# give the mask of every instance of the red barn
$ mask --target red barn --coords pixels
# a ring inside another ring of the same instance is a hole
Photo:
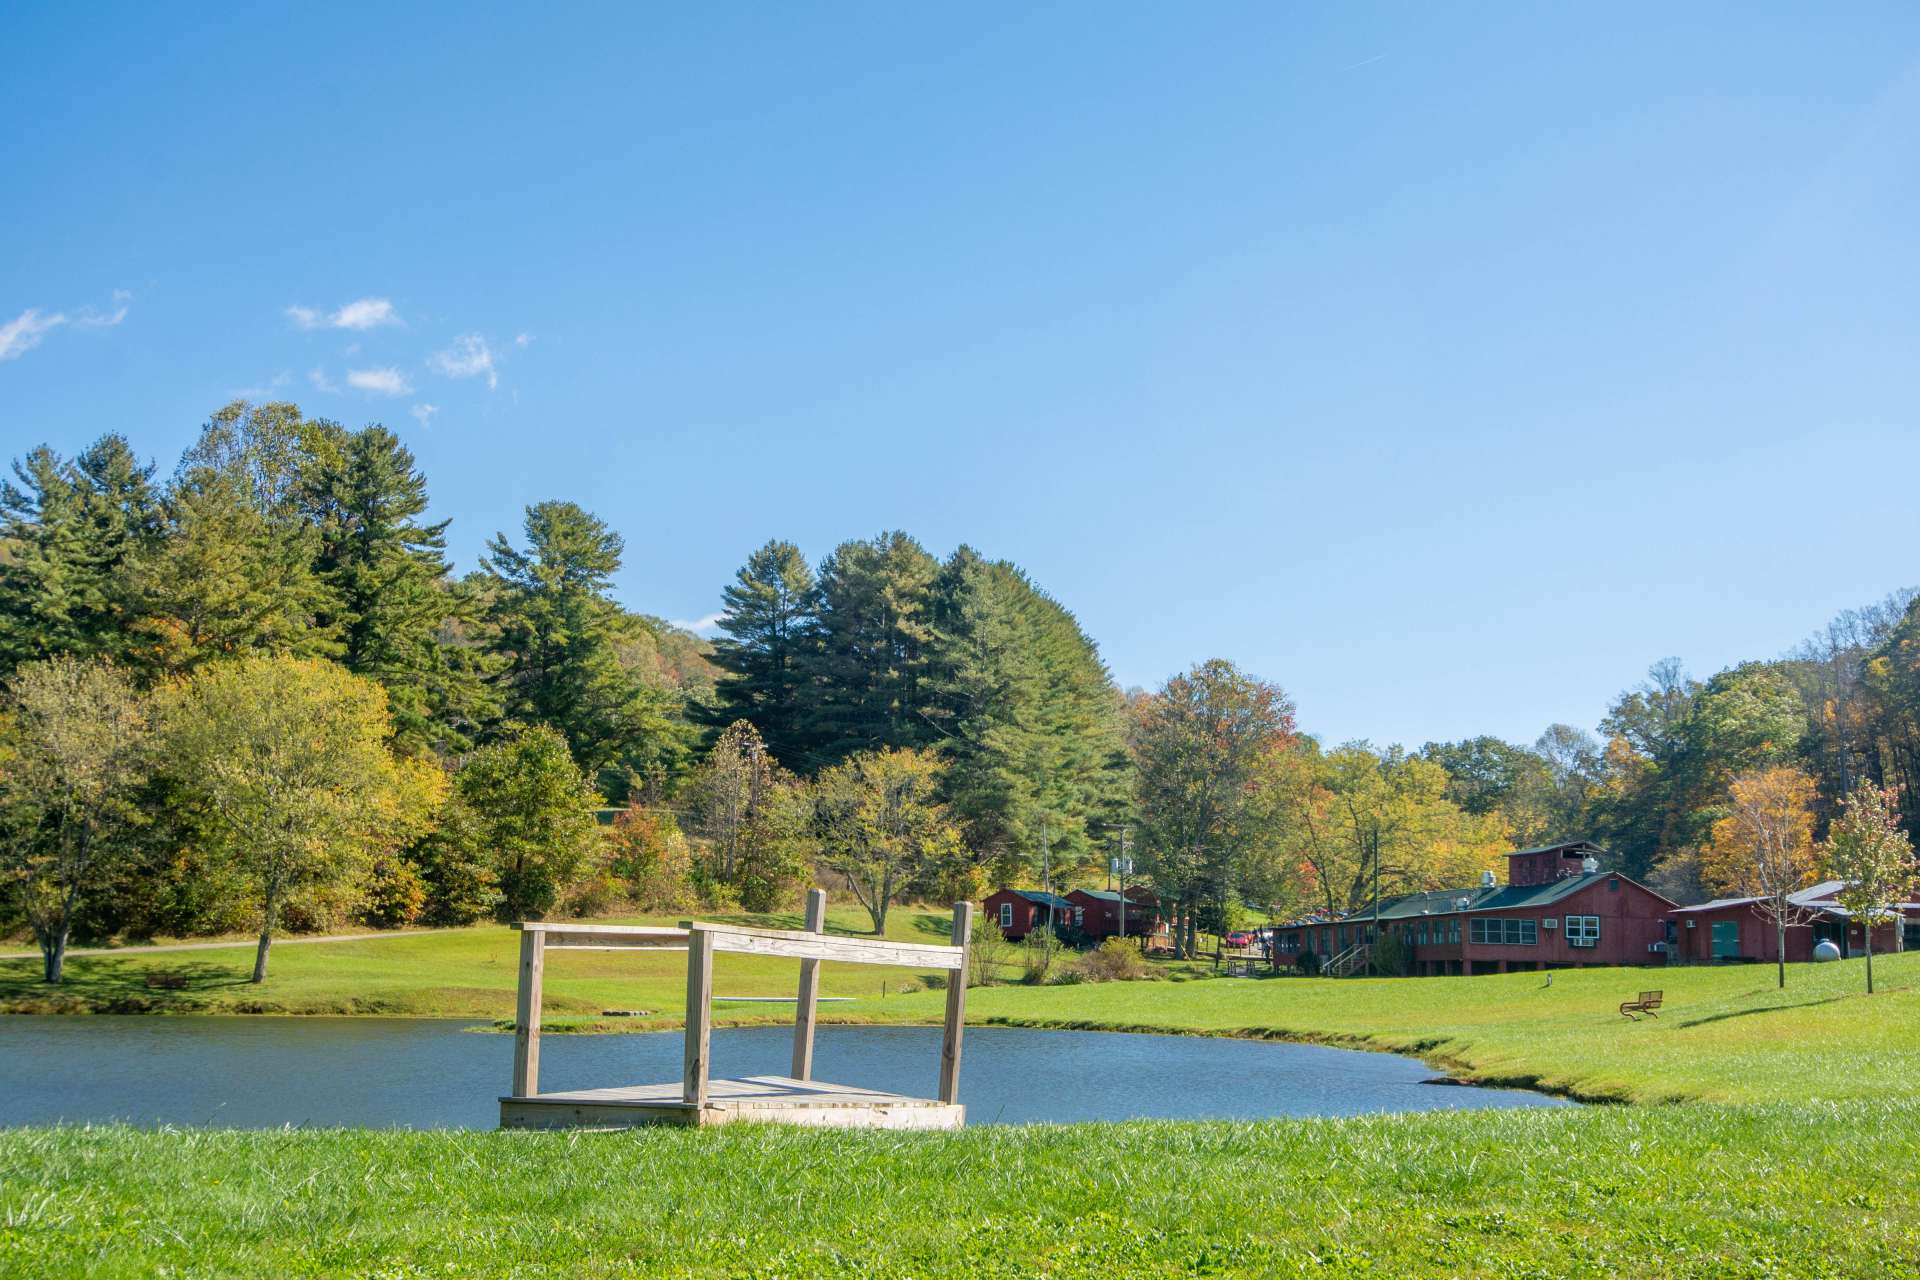
[[[1490,871],[1478,887],[1419,893],[1383,900],[1377,914],[1369,907],[1335,921],[1309,922],[1279,931],[1280,957],[1312,951],[1324,961],[1373,942],[1376,927],[1396,935],[1414,975],[1477,974],[1558,968],[1664,963],[1667,937],[1666,916],[1677,904],[1624,875],[1599,870],[1600,848],[1582,841],[1509,853],[1508,884],[1497,886]]]
[[[983,905],[990,919],[997,924],[1005,938],[1011,941],[1023,939],[1031,932],[1044,927],[1050,922],[1063,929],[1074,926],[1074,904],[1059,896],[1041,891],[1002,888],[986,898]]]
[[[1672,911],[1675,956],[1689,963],[1742,962],[1776,962],[1779,958],[1778,934],[1774,923],[1762,908],[1763,898],[1746,897],[1716,900]],[[1788,926],[1785,937],[1785,961],[1808,962],[1820,941],[1833,941],[1844,957],[1865,954],[1865,929],[1836,899],[1845,882],[1825,881],[1788,896],[1789,903],[1811,919],[1805,924]],[[1920,903],[1902,903],[1898,909],[1903,919],[1874,927],[1873,950],[1880,954],[1920,944]]]
[[[1121,931],[1120,892],[1077,889],[1067,893],[1066,899],[1074,908],[1073,923],[1089,937],[1102,938],[1120,935]],[[1142,886],[1131,886],[1125,892],[1125,936],[1143,936],[1151,933],[1156,918],[1157,900],[1152,891]]]

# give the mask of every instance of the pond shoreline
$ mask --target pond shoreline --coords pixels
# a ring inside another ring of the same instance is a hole
[[[465,1034],[482,1028],[430,1020],[358,1019],[104,1018],[37,1018],[0,1042],[0,1125],[116,1122],[231,1127],[319,1127],[492,1128],[510,1075],[512,1044],[505,1036]],[[1569,1102],[1540,1094],[1472,1087],[1431,1088],[1428,1065],[1408,1056],[1258,1040],[983,1026],[971,1031],[961,1093],[972,1124],[1080,1123],[1178,1119],[1263,1120],[1437,1110],[1566,1107]],[[919,1097],[930,1090],[941,1032],[936,1026],[838,1025],[821,1030],[815,1074],[822,1079]],[[555,1091],[678,1080],[683,1054],[680,1034],[658,1029],[643,1035],[571,1037],[555,1040],[543,1058],[542,1084]],[[792,1044],[788,1027],[761,1025],[716,1031],[713,1052],[730,1077],[784,1074]]]

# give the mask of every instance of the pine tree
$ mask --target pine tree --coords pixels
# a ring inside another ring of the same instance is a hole
[[[448,644],[444,633],[468,605],[465,594],[451,588],[444,551],[447,522],[421,523],[428,504],[426,483],[410,452],[393,433],[377,425],[352,433],[332,424],[321,424],[309,444],[311,458],[301,471],[299,501],[319,533],[315,570],[339,613],[325,622],[340,628],[343,662],[351,671],[377,679],[388,689],[399,742],[406,748],[429,745],[446,754],[469,748],[475,733],[497,715],[497,703],[470,659],[473,651]]]
[[[773,540],[752,554],[723,593],[725,609],[718,624],[724,635],[714,643],[712,661],[727,674],[716,686],[715,722],[728,725],[742,718],[753,725],[774,757],[790,768],[805,768],[814,737],[810,732],[806,673],[818,642],[816,606],[818,598],[813,574],[799,550],[791,543]]]
[[[1004,879],[1030,874],[1044,838],[1059,866],[1089,861],[1101,836],[1098,825],[1118,818],[1128,808],[1129,771],[1120,701],[1096,649],[1069,613],[1035,587],[1023,572],[1007,562],[989,562],[963,546],[944,565],[935,593],[935,655],[928,683],[944,761],[943,794],[974,855]]]
[[[625,790],[618,767],[624,763],[632,773],[661,768],[678,753],[681,738],[670,719],[671,699],[621,664],[618,650],[622,635],[633,623],[609,596],[612,576],[620,567],[624,541],[597,518],[570,502],[548,501],[529,507],[525,521],[526,551],[515,548],[502,533],[489,543],[485,564],[492,596],[488,609],[492,647],[501,660],[507,715],[524,723],[550,725],[565,737],[576,765],[612,793]]]
[[[925,687],[934,636],[930,615],[932,587],[940,566],[910,535],[891,531],[872,540],[843,543],[823,561],[819,575],[819,645],[809,650],[802,668],[808,687],[808,719],[818,736],[809,763],[817,767],[843,759],[857,750],[922,747],[936,735],[927,715],[929,692]]]
[[[11,671],[21,663],[62,654],[125,661],[130,646],[127,566],[132,557],[152,540],[157,522],[157,503],[151,484],[153,467],[139,463],[124,438],[108,434],[70,462],[43,446],[13,464],[17,483],[0,484],[0,545],[8,550],[0,559],[0,672]]]

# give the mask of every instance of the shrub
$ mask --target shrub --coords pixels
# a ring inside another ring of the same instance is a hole
[[[619,814],[607,836],[611,873],[621,884],[624,894],[640,909],[651,912],[693,911],[700,903],[694,882],[694,866],[690,847],[673,815],[634,806]]]
[[[1135,980],[1145,976],[1147,965],[1136,948],[1120,938],[1109,938],[1097,948],[1078,957],[1073,966],[1083,980],[1093,982]]]
[[[375,859],[364,886],[357,917],[364,924],[381,929],[400,928],[415,923],[421,915],[427,898],[426,885],[416,869],[398,856],[383,855]]]
[[[1317,953],[1310,951],[1304,951],[1296,957],[1295,966],[1304,975],[1311,976],[1319,973],[1321,966],[1321,959]]]

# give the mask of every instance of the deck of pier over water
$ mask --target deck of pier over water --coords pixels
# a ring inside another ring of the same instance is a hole
[[[804,932],[693,922],[678,928],[529,923],[522,925],[513,1091],[500,1099],[502,1128],[619,1128],[646,1124],[705,1125],[749,1121],[825,1126],[909,1129],[955,1129],[965,1121],[958,1086],[972,903],[955,904],[950,946],[826,936],[825,893],[810,891]],[[611,950],[650,949],[686,950],[688,969],[684,1067],[681,1081],[545,1093],[538,1090],[541,985],[547,948]],[[820,963],[826,960],[946,971],[948,995],[936,1098],[921,1098],[813,1080],[812,1067]],[[793,957],[801,961],[791,1074],[730,1079],[710,1077],[712,971],[715,954],[725,952]]]

